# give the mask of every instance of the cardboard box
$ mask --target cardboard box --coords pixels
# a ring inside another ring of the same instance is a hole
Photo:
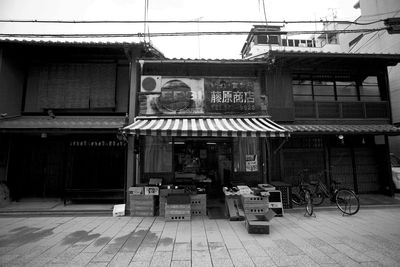
[[[159,195],[159,187],[155,186],[146,186],[144,189],[145,195]]]
[[[117,204],[119,205],[114,205],[113,210],[113,217],[125,216],[125,204]]]

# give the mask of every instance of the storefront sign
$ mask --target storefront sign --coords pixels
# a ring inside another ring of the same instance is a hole
[[[140,111],[140,115],[179,114],[232,113],[255,113],[261,111],[261,106],[265,101],[261,101],[260,90],[260,82],[255,78],[229,78],[224,77],[212,78],[184,78],[180,77],[144,76],[142,80],[141,91],[139,95]],[[155,80],[149,87],[149,79]]]
[[[204,113],[204,80],[201,78],[191,78],[169,77],[160,77],[160,81],[155,85],[161,88],[155,88],[151,91],[143,89],[139,97],[141,115],[172,114],[200,114]]]
[[[205,78],[205,89],[206,100],[205,106],[206,112],[245,112],[250,113],[260,111],[260,94],[259,85],[256,79],[246,78]]]

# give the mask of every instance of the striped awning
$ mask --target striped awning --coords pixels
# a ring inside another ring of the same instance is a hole
[[[174,136],[201,136],[205,137],[209,136],[224,137],[289,137],[289,130],[266,118],[164,118],[156,118],[154,119],[138,119],[132,124],[124,128],[125,131],[137,135]]]

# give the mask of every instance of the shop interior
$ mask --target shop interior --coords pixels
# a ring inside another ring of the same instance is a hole
[[[227,139],[192,139],[184,138],[180,139],[176,138],[174,142],[173,148],[175,184],[185,184],[192,183],[197,185],[197,187],[204,187],[209,198],[217,198],[223,196],[222,187],[230,185],[230,182],[232,170],[232,142]]]

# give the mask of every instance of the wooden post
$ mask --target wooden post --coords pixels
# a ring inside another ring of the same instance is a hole
[[[129,80],[130,84],[129,91],[129,103],[128,112],[129,124],[133,123],[135,118],[137,114],[137,95],[139,83],[140,75],[140,66],[137,61],[137,59],[140,55],[140,47],[135,47],[129,51],[130,61],[130,75]],[[129,135],[128,139],[127,158],[126,171],[126,175],[127,195],[129,195],[128,190],[130,186],[134,186],[137,182],[138,178],[136,174],[137,164],[136,154],[134,152],[135,148],[134,135]]]

